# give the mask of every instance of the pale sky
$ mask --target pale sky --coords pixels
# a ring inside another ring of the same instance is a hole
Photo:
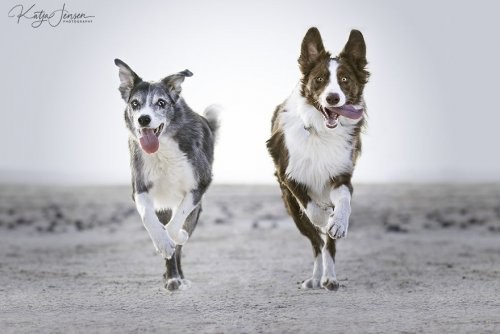
[[[500,108],[495,104],[498,88],[500,49],[498,34],[500,27],[497,17],[500,7],[495,1],[458,2],[454,1],[279,1],[159,1],[66,1],[66,10],[94,15],[92,23],[31,27],[31,20],[10,18],[6,15],[17,2],[5,2],[0,6],[1,70],[2,102],[0,128],[0,181],[23,183],[89,184],[128,184],[130,177],[127,136],[123,118],[124,104],[118,92],[119,78],[113,59],[118,57],[128,63],[144,80],[155,80],[187,68],[195,74],[184,82],[184,98],[193,109],[201,113],[208,104],[216,103],[224,105],[221,135],[216,149],[214,183],[274,183],[273,167],[264,144],[270,132],[270,121],[274,108],[290,94],[300,75],[297,63],[302,38],[309,27],[318,26],[326,48],[336,54],[342,49],[352,28],[362,30],[367,46],[367,56],[372,77],[364,92],[369,114],[367,131],[363,138],[364,150],[354,175],[355,182],[481,182],[500,181],[499,132]],[[62,7],[60,1],[36,1],[36,8],[50,12]]]

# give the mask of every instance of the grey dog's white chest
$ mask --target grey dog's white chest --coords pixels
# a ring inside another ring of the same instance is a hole
[[[161,143],[160,148],[155,154],[145,155],[143,168],[144,178],[151,186],[149,191],[152,196],[154,201],[155,209],[175,209],[187,193],[195,188],[196,184],[193,168],[185,153],[181,151],[177,142],[170,138],[160,138]]]

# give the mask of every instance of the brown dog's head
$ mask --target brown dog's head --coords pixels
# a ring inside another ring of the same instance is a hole
[[[352,30],[348,40],[342,52],[335,59],[324,48],[321,36],[317,28],[313,27],[308,30],[303,40],[299,60],[298,60],[302,74],[301,87],[301,95],[323,115],[326,127],[335,128],[341,119],[343,124],[350,124],[359,122],[363,116],[362,97],[364,86],[368,82],[369,73],[365,68],[367,64],[366,57],[366,48],[363,36],[358,30]]]

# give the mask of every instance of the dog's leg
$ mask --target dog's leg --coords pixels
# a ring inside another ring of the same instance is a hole
[[[179,245],[175,247],[175,252],[172,258],[165,260],[166,267],[166,271],[163,275],[165,288],[170,291],[178,290],[182,285],[182,274],[180,268],[180,262],[181,250],[182,246]],[[172,211],[168,209],[169,210],[165,210],[157,211],[156,213],[161,223],[165,225],[169,222],[172,216]]]
[[[166,259],[166,271],[164,275],[165,288],[171,291],[184,288],[189,287],[191,283],[190,281],[184,278],[184,276],[181,265],[182,251],[182,245],[176,245],[174,256],[170,259]],[[184,227],[190,237],[196,225],[201,211],[201,205],[198,205],[191,213],[187,218]]]
[[[287,187],[282,187],[283,200],[292,218],[300,232],[310,240],[313,250],[314,260],[314,264],[312,277],[303,281],[300,288],[307,289],[321,288],[320,284],[323,270],[323,264],[321,254],[321,250],[323,242],[316,227],[313,225],[307,216],[301,209],[296,198]]]
[[[169,234],[164,228],[155,212],[152,197],[146,192],[143,192],[134,194],[135,203],[144,225],[152,241],[157,252],[159,252],[164,258],[169,259],[171,258],[175,250],[175,244]]]
[[[336,240],[331,238],[329,235],[326,235],[326,242],[322,250],[323,270],[323,274],[321,278],[321,284],[325,289],[330,290],[336,290],[339,288],[339,284],[336,278],[335,267],[335,260],[336,246],[335,244]]]
[[[314,263],[312,276],[308,279],[304,280],[301,284],[301,288],[304,289],[315,289],[320,288],[321,284],[320,286],[321,279],[323,272],[323,266],[321,254],[317,254],[315,258]]]
[[[175,253],[173,257],[165,260],[166,266],[166,270],[163,276],[164,278],[164,285],[166,289],[172,291],[177,290],[181,287],[182,283],[178,268],[178,258],[180,251],[181,246],[176,246]]]
[[[333,214],[330,215],[326,228],[327,235],[325,236],[326,240],[325,244],[322,250],[323,266],[323,275],[321,279],[321,285],[328,290],[336,290],[339,288],[339,284],[336,278],[335,267],[336,239],[347,236],[349,221],[351,210],[350,202],[351,198],[351,190],[347,185],[343,184],[333,189],[330,193],[330,198],[334,206]]]
[[[189,235],[190,238],[198,222],[199,217],[202,210],[201,207],[201,202],[191,213],[187,218],[185,223],[183,227],[187,232]],[[185,283],[189,283],[189,281],[185,280],[181,265],[181,252],[175,254],[178,258],[178,267],[179,273],[181,277]]]
[[[197,207],[199,200],[195,202],[195,198],[192,192],[188,192],[185,196],[179,205],[174,215],[170,221],[165,227],[168,232],[172,236],[176,243],[181,245],[185,244],[189,237],[189,233],[183,228],[184,222],[185,224],[187,218],[193,211]]]
[[[306,210],[305,210],[307,215],[309,219],[313,224],[319,228],[324,228],[327,224],[329,217],[333,212],[333,209],[330,207],[324,208],[319,206],[311,200],[307,205]]]
[[[312,223],[318,227],[324,227],[333,209],[329,208],[325,209],[319,206],[312,201],[308,203],[306,209],[306,213],[309,219]],[[322,254],[325,248],[324,245],[320,253],[315,253],[315,258],[312,277],[303,283],[303,288],[321,288],[321,280],[323,276],[324,270],[324,262]]]
[[[180,266],[180,262],[181,252],[182,246],[178,244],[175,249],[174,257],[165,260],[166,262],[166,270],[163,276],[164,278],[164,285],[167,290],[172,291],[177,290],[186,285],[183,280],[181,275]]]
[[[348,227],[349,223],[349,219],[351,212],[351,207],[350,203],[351,197],[351,192],[347,185],[341,185],[338,187],[333,189],[330,193],[330,198],[334,206],[334,211],[332,215],[330,215],[326,229],[329,236],[334,239],[342,238],[347,236]]]
[[[306,289],[314,289],[322,287],[320,284],[323,273],[323,263],[321,255],[322,240],[317,230],[309,220],[305,214],[301,214],[300,216],[292,216],[300,232],[310,240],[313,250],[314,261],[313,270],[312,276],[301,283],[301,288]]]

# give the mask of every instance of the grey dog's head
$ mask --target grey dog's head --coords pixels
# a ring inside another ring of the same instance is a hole
[[[193,75],[188,69],[181,72],[168,76],[157,82],[145,82],[125,63],[119,59],[115,59],[115,63],[119,69],[119,73],[120,83],[119,90],[123,99],[127,104],[125,112],[125,120],[128,128],[133,138],[139,141],[141,146],[144,151],[151,154],[156,152],[159,147],[159,139],[162,134],[168,131],[168,128],[178,115],[180,111],[176,106],[180,98],[181,90],[181,85],[185,78]]]

